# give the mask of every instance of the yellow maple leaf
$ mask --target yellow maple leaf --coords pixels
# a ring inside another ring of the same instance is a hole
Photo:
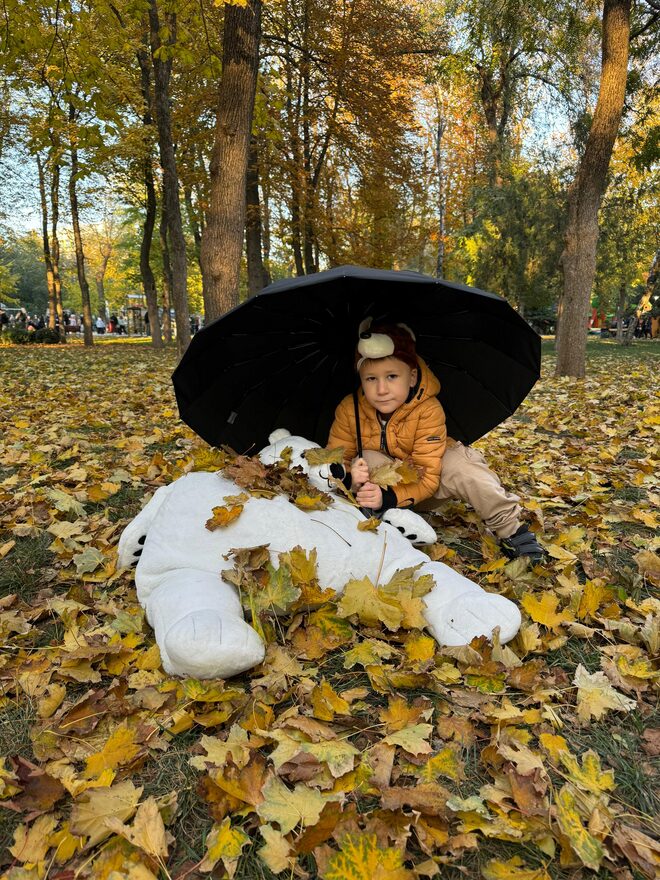
[[[124,780],[109,788],[89,790],[75,799],[70,818],[70,826],[73,833],[88,836],[87,847],[92,848],[109,836],[111,832],[104,823],[107,818],[116,817],[123,821],[129,819],[134,813],[143,790],[142,787],[135,787],[131,780]]]
[[[371,626],[378,625],[381,621],[389,630],[395,630],[399,628],[403,619],[403,611],[400,604],[395,598],[383,595],[367,577],[360,580],[352,580],[348,582],[337,608],[337,612],[340,617],[348,617],[355,614],[361,623]]]
[[[103,771],[108,769],[112,770],[120,766],[124,766],[130,763],[140,750],[140,746],[135,743],[135,730],[131,729],[124,723],[115,729],[100,752],[94,754],[87,758],[85,772],[85,778],[98,778]]]
[[[336,713],[350,715],[350,706],[340,695],[336,693],[328,682],[324,680],[313,689],[311,695],[311,702],[315,718],[321,720],[332,721]]]
[[[279,826],[282,834],[286,834],[301,823],[305,827],[313,825],[318,821],[326,800],[320,792],[303,784],[297,784],[293,790],[289,789],[281,780],[274,776],[270,776],[262,788],[264,799],[256,808],[257,814],[268,822],[276,822]]]
[[[562,752],[568,752],[569,748],[568,744],[564,737],[560,735],[545,733],[541,733],[538,738],[541,745],[555,764],[559,763],[560,757]]]
[[[266,824],[261,826],[259,830],[265,842],[264,846],[260,847],[257,854],[264,863],[273,873],[278,874],[286,870],[291,870],[295,862],[295,858],[292,854],[292,848],[287,838],[281,833],[277,831],[270,825]]]
[[[520,857],[515,856],[505,862],[495,859],[489,860],[486,864],[481,867],[481,874],[484,880],[550,880],[550,876],[544,868],[531,869],[526,867]]]
[[[30,825],[21,824],[15,829],[13,846],[9,847],[9,851],[19,862],[36,864],[44,859],[49,848],[48,838],[54,830],[58,822],[58,817],[51,815],[41,815]]]
[[[549,628],[554,629],[563,623],[571,620],[571,615],[564,611],[557,612],[557,608],[559,600],[559,597],[549,592],[544,592],[540,598],[531,593],[525,593],[521,600],[521,604],[532,620]]]
[[[219,528],[224,528],[228,526],[238,518],[242,512],[244,508],[243,504],[239,504],[231,507],[223,506],[217,506],[212,509],[212,517],[206,521],[205,526],[209,531],[213,531]]]
[[[636,701],[626,697],[613,688],[604,673],[599,671],[590,675],[583,665],[579,664],[576,670],[573,682],[577,686],[578,714],[582,721],[599,720],[608,710],[623,711],[627,712],[635,709],[637,705]]]
[[[436,754],[430,757],[419,773],[419,778],[424,782],[435,782],[440,775],[451,779],[457,781],[465,779],[465,775],[463,763],[460,758],[457,747],[451,746],[447,746]]]
[[[107,817],[104,823],[112,832],[123,837],[133,845],[155,858],[162,859],[167,858],[169,845],[175,840],[166,830],[155,798],[151,795],[146,801],[138,806],[132,826],[130,827],[125,824],[116,816]]]
[[[575,798],[569,786],[565,785],[557,795],[555,801],[558,824],[562,832],[568,839],[572,848],[583,863],[583,864],[597,872],[605,853],[602,843],[588,832],[583,825],[576,807]]]
[[[236,865],[244,847],[249,841],[248,835],[239,828],[231,828],[231,817],[226,817],[221,824],[214,824],[206,839],[206,853],[199,867],[201,871],[208,872],[212,871],[218,861],[222,860],[223,864],[229,875],[233,875],[231,868]]]
[[[377,531],[381,521],[378,517],[372,516],[367,519],[359,521],[357,526],[358,530],[363,531]]]
[[[305,511],[328,510],[328,504],[323,495],[313,495],[305,493],[299,493],[294,500],[295,505],[300,509]]]
[[[318,448],[311,448],[304,451],[303,456],[309,465],[313,467],[319,466],[324,464],[339,463],[343,463],[344,457],[344,447],[337,447],[332,449]]]
[[[562,751],[559,755],[559,759],[568,772],[570,779],[577,787],[595,794],[600,794],[605,791],[609,791],[615,788],[614,770],[601,770],[600,758],[595,752],[590,750],[582,756],[582,764],[581,768],[577,760],[569,751]]]
[[[416,875],[403,867],[403,854],[399,848],[382,846],[375,834],[346,834],[341,840],[339,852],[334,853],[329,860],[324,876],[325,880],[385,880],[412,880]]]
[[[432,724],[421,723],[412,725],[394,732],[383,738],[382,743],[393,745],[398,745],[406,751],[413,755],[428,754],[433,750],[427,740],[433,729]]]

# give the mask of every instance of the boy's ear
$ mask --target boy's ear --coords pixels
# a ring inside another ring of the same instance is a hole
[[[417,382],[418,372],[417,368],[414,368],[411,370],[410,387],[413,388]]]

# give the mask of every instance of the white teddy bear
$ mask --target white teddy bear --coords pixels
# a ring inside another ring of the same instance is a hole
[[[261,638],[245,620],[236,588],[222,580],[221,572],[233,568],[233,561],[222,558],[231,549],[268,544],[272,562],[277,566],[278,554],[299,546],[308,552],[316,548],[319,586],[340,592],[349,580],[368,577],[386,584],[402,568],[418,566],[416,577],[431,574],[436,585],[424,598],[428,628],[441,645],[461,645],[480,635],[489,635],[498,626],[502,644],[516,635],[521,619],[518,607],[506,598],[485,592],[481,587],[439,562],[432,562],[403,535],[427,542],[435,540],[435,533],[422,518],[410,511],[394,510],[375,532],[357,530],[364,515],[337,493],[330,508],[309,513],[299,509],[283,495],[269,499],[250,497],[238,519],[222,529],[210,531],[204,527],[214,507],[223,504],[223,497],[237,495],[243,490],[221,472],[193,472],[160,489],[123,532],[119,544],[119,564],[123,567],[137,563],[135,578],[138,597],[153,627],[165,670],[170,674],[200,678],[229,678],[262,662],[265,650]],[[271,444],[259,454],[263,464],[274,464],[287,446],[292,450],[291,466],[300,465],[317,488],[329,490],[329,466],[309,467],[303,453],[317,444],[280,430],[270,437]]]

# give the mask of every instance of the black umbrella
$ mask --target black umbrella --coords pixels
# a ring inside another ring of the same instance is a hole
[[[514,413],[540,376],[540,338],[502,297],[411,271],[393,271],[344,266],[327,271],[278,281],[197,333],[172,376],[181,418],[211,445],[226,444],[241,452],[256,451],[266,444],[269,433],[279,426],[324,445],[339,401],[358,386],[354,356],[360,322],[369,315],[378,321],[404,322],[415,331],[418,352],[441,381],[440,400],[445,410],[449,436],[469,444]]]

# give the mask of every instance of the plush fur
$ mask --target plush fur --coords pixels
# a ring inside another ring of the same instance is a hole
[[[268,544],[274,564],[278,553],[300,546],[308,551],[317,550],[319,585],[341,592],[348,580],[367,576],[384,584],[401,568],[420,565],[419,575],[432,574],[436,585],[424,598],[429,631],[443,645],[460,645],[499,626],[502,643],[512,639],[520,625],[520,612],[511,601],[488,592],[442,563],[433,562],[398,531],[410,534],[431,527],[411,511],[392,511],[395,523],[383,522],[377,532],[361,532],[356,527],[363,515],[339,495],[328,510],[305,513],[282,496],[271,499],[250,498],[240,516],[228,527],[210,532],[204,527],[213,507],[223,503],[223,496],[239,494],[242,489],[219,473],[195,472],[157,491],[142,511],[125,529],[119,542],[119,565],[128,566],[137,563],[135,578],[138,596],[155,631],[165,670],[171,674],[204,678],[228,678],[262,662],[265,647],[254,629],[245,622],[236,589],[221,579],[221,571],[233,565],[222,557],[231,549]],[[300,464],[317,487],[329,490],[329,466],[310,468],[302,453],[316,445],[300,437],[278,435],[260,455],[265,464],[276,461],[286,446],[293,448],[292,464]]]

